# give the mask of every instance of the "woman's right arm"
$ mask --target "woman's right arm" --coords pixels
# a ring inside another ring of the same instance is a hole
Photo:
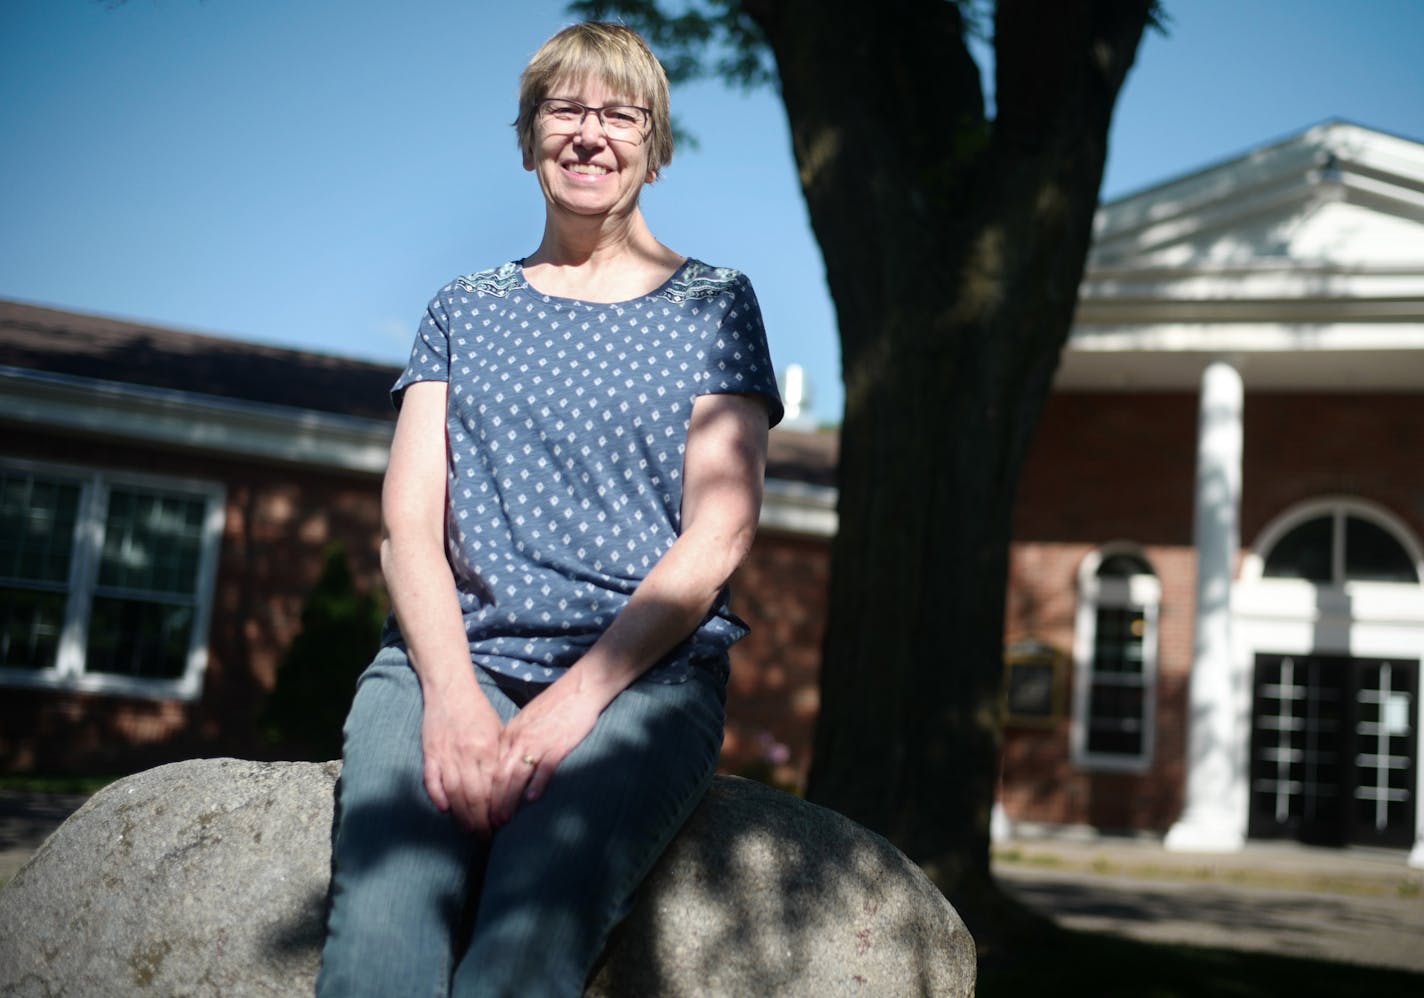
[[[452,811],[462,826],[483,836],[490,833],[490,798],[492,774],[498,755],[501,722],[476,682],[452,573],[445,554],[446,480],[446,382],[418,382],[405,389],[382,492],[383,539],[381,553],[382,566],[393,609],[421,687],[423,699],[422,738],[424,788],[440,811]]]

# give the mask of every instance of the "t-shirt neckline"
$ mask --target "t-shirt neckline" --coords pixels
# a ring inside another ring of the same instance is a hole
[[[512,261],[520,284],[529,292],[546,300],[572,303],[594,309],[626,306],[638,301],[657,296],[674,284],[695,261],[691,256],[686,256],[674,271],[661,284],[647,292],[630,298],[611,302],[601,302],[563,296],[547,293],[533,287],[527,279],[524,269],[525,257]]]

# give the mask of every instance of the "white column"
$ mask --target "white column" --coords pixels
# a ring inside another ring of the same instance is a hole
[[[1194,657],[1188,691],[1185,809],[1167,835],[1166,848],[1183,851],[1233,851],[1244,845],[1247,822],[1248,794],[1249,696],[1245,678],[1233,666],[1231,611],[1232,578],[1238,548],[1241,481],[1243,384],[1239,373],[1228,363],[1217,361],[1207,366],[1201,382],[1194,526],[1197,573]]]

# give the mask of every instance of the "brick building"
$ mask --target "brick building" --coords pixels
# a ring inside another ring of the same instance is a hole
[[[997,821],[1159,832],[1181,848],[1233,848],[1250,835],[1409,848],[1422,865],[1418,705],[1424,626],[1424,145],[1332,122],[1103,206],[1070,344],[1029,456],[1015,514],[1006,642],[1005,731]],[[384,396],[394,369],[13,304],[0,304],[0,457],[6,530],[42,538],[25,559],[0,546],[0,768],[125,770],[190,754],[256,754],[253,726],[328,542],[342,541],[364,586],[376,587],[377,494],[391,423]],[[733,589],[754,634],[735,648],[725,768],[797,785],[808,768],[834,511],[835,435],[774,431],[762,532]],[[147,544],[161,559],[125,557]]]

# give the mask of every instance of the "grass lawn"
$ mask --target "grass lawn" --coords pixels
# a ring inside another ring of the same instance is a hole
[[[1093,996],[1097,998],[1279,998],[1323,998],[1327,996],[1384,998],[1424,996],[1424,975],[1361,966],[1227,950],[1140,942],[1101,934],[1057,930],[997,965],[981,967],[977,998],[1003,998],[1007,996]]]
[[[0,791],[10,791],[53,794],[78,794],[91,795],[108,784],[120,778],[119,776],[80,776],[32,774],[0,774]]]

